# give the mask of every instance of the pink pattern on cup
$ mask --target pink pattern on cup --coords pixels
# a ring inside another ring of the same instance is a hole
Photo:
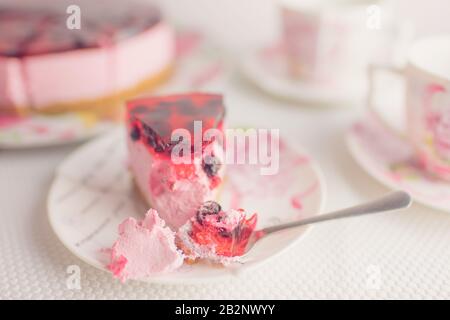
[[[434,135],[434,143],[436,150],[440,156],[446,160],[450,160],[450,105],[449,108],[445,108],[438,118],[435,126],[433,131]]]
[[[440,84],[431,84],[427,87],[424,108],[425,106],[427,128],[432,132],[432,143],[439,157],[445,160],[450,160],[450,105],[433,105],[433,98],[438,94],[446,93],[446,89]]]
[[[431,84],[427,86],[425,96],[424,106],[426,114],[426,120],[428,129],[432,129],[434,127],[436,120],[436,115],[433,111],[432,100],[434,96],[438,93],[445,92],[445,88],[441,85],[437,84]]]

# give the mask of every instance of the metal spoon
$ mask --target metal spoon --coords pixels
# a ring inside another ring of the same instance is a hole
[[[388,194],[380,198],[367,203],[343,209],[330,213],[316,216],[288,223],[273,226],[253,231],[251,235],[249,236],[247,244],[244,251],[244,255],[248,253],[259,240],[275,232],[283,230],[290,229],[305,225],[338,219],[376,213],[405,208],[409,207],[412,201],[410,195],[403,191],[397,191]]]

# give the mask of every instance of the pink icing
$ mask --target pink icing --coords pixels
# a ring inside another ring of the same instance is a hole
[[[129,279],[137,279],[161,274],[173,271],[182,265],[184,258],[183,254],[178,250],[175,244],[175,234],[166,226],[164,221],[160,219],[156,210],[150,209],[142,221],[138,221],[133,218],[129,218],[120,224],[119,229],[119,238],[114,244],[111,251],[111,261],[107,268],[118,278],[123,282]]]

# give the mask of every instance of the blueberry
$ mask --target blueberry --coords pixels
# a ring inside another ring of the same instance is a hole
[[[154,149],[155,149],[157,145],[156,142],[156,137],[153,135],[148,135],[147,137],[147,141],[148,145]]]
[[[130,135],[130,136],[132,140],[132,141],[136,141],[140,139],[141,135],[140,129],[135,125],[134,125],[131,130]]]
[[[203,162],[202,167],[204,171],[207,175],[208,177],[212,177],[216,175],[221,167],[221,163],[217,157],[213,156],[206,156]]]
[[[144,113],[148,111],[148,107],[140,105],[135,107],[131,110],[132,115],[133,114],[135,114]]]
[[[199,209],[199,212],[205,215],[218,214],[221,210],[221,205],[214,201],[207,201],[203,203]]]
[[[223,237],[226,238],[228,238],[232,237],[232,233],[226,230],[225,228],[221,227],[222,228],[218,228],[218,234]]]
[[[165,149],[162,145],[158,144],[159,145],[156,145],[155,149],[154,147],[155,152],[160,153],[161,153],[165,151]]]
[[[155,152],[156,152],[160,153],[165,151],[168,146],[168,144],[164,143],[158,136],[156,133],[150,126],[143,124],[143,128],[144,134],[146,137],[147,144],[155,150]]]
[[[197,213],[196,218],[199,223],[202,224],[205,216],[208,215],[215,215],[221,212],[221,205],[214,201],[206,201],[208,202],[204,202],[198,210]]]

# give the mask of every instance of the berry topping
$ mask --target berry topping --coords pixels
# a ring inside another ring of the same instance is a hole
[[[233,210],[226,212],[222,210],[219,204],[213,201],[208,201],[203,204],[198,211],[196,217],[190,220],[187,234],[192,242],[202,247],[201,251],[207,248],[213,252],[215,256],[228,257],[233,257],[243,255],[248,241],[256,226],[257,220],[257,215],[255,214],[248,218],[243,209]]]
[[[0,52],[0,56],[11,56],[20,57],[50,53],[64,52],[72,50],[107,46],[145,31],[158,23],[161,19],[161,15],[158,9],[148,5],[136,6],[138,5],[118,10],[104,10],[100,7],[92,6],[91,11],[95,13],[90,17],[83,17],[83,28],[78,30],[67,30],[66,25],[66,18],[65,13],[59,13],[55,10],[39,9],[0,8]],[[4,44],[9,44],[6,48]]]
[[[194,138],[195,128],[194,124],[197,120],[201,125],[202,134],[207,130],[212,128],[222,130],[223,119],[225,112],[221,95],[204,93],[190,93],[188,94],[183,94],[160,97],[138,98],[127,103],[127,111],[130,125],[136,122],[140,123],[143,130],[141,133],[144,137],[143,141],[157,153],[164,153],[169,156],[172,149],[178,142],[171,142],[172,134],[176,129],[186,129]],[[207,163],[204,171],[211,177],[215,175],[220,167],[220,162],[216,159],[212,159],[212,161]],[[202,144],[202,149],[212,142],[213,141],[207,141]],[[190,139],[191,148],[193,148],[195,139]]]
[[[197,222],[201,224],[203,223],[205,216],[210,215],[215,215],[219,214],[220,211],[221,213],[221,205],[214,201],[208,201],[202,204],[202,205],[197,212]]]
[[[146,137],[146,141],[149,146],[154,149],[156,153],[161,153],[165,151],[169,148],[170,144],[163,141],[152,128],[145,124],[143,124],[144,136]]]
[[[141,133],[139,128],[135,125],[134,125],[131,130],[130,135],[130,136],[132,140],[132,141],[136,141],[140,139]]]

